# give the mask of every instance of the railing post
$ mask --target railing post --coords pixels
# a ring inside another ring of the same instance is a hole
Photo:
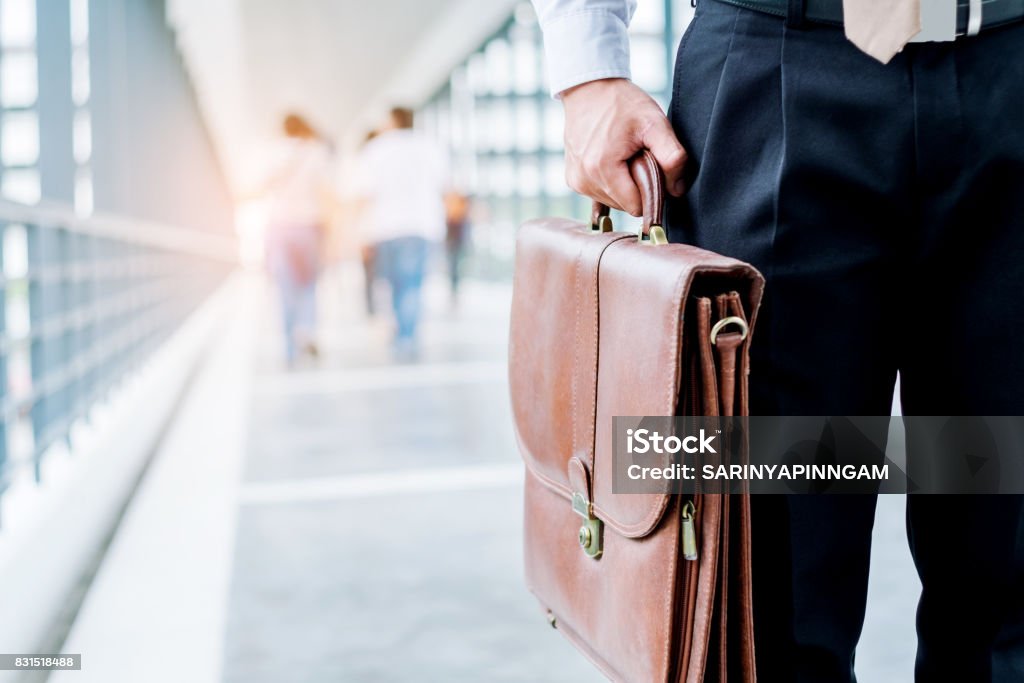
[[[56,418],[52,422],[48,436],[49,444],[63,438],[70,445],[70,428],[74,413],[75,391],[77,387],[77,356],[75,352],[75,337],[77,325],[74,286],[74,236],[62,225],[54,229],[56,238],[55,269],[56,284],[54,288],[57,293],[52,323],[55,331],[55,361],[58,372],[59,385],[55,392],[56,400],[54,411]]]
[[[39,224],[26,224],[28,258],[31,373],[33,389],[33,401],[31,409],[31,418],[35,444],[33,458],[34,473],[37,483],[41,477],[41,458],[52,437],[51,432],[59,412],[59,398],[48,385],[54,382],[56,372],[60,366],[59,349],[54,340],[61,293],[58,285],[61,276],[57,256],[57,245],[54,236],[55,231]]]
[[[79,266],[81,279],[79,285],[79,304],[82,317],[82,325],[79,338],[80,347],[79,352],[84,364],[81,382],[79,412],[88,418],[88,410],[97,398],[98,387],[96,361],[96,357],[99,347],[97,340],[97,238],[90,234],[80,234]]]
[[[138,369],[141,365],[144,352],[144,345],[147,328],[152,312],[146,297],[147,292],[146,263],[148,249],[145,245],[132,244],[129,259],[131,275],[132,304],[131,311],[130,348],[127,355],[130,360],[130,369]]]
[[[98,349],[97,376],[101,393],[105,395],[111,387],[115,374],[116,355],[111,350],[118,342],[119,314],[116,307],[120,304],[118,293],[122,289],[121,282],[120,264],[117,257],[117,245],[110,238],[100,238],[98,243],[99,247],[98,275],[99,285],[99,300],[105,303],[98,321],[97,334]]]
[[[6,272],[3,267],[4,259],[4,239],[6,232],[7,222],[0,222],[0,500],[8,484],[7,449],[8,393],[7,361],[10,348],[10,344],[6,319],[6,303],[7,289]],[[2,515],[0,515],[0,526],[2,526]]]

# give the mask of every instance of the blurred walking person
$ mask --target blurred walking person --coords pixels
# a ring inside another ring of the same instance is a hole
[[[376,312],[376,308],[374,298],[374,286],[376,279],[374,268],[376,257],[373,244],[367,241],[361,247],[360,253],[364,279],[364,291],[366,312],[368,316],[373,316]],[[363,142],[364,146],[372,140],[378,135],[379,131],[375,129],[368,132]]]
[[[451,301],[453,308],[458,302],[458,292],[460,281],[462,262],[469,235],[469,221],[471,201],[468,196],[460,192],[450,192],[445,196],[446,218],[446,235],[445,242],[450,285]]]
[[[287,141],[264,190],[270,199],[270,209],[265,242],[267,267],[279,291],[286,357],[289,367],[294,366],[301,352],[313,358],[319,356],[316,341],[316,287],[321,265],[321,254],[326,223],[326,204],[331,193],[329,172],[333,154],[332,144],[302,117],[296,114],[290,114],[283,120],[283,130]]]
[[[394,349],[397,359],[406,360],[414,359],[418,352],[417,331],[422,305],[421,290],[430,248],[444,238],[446,230],[444,194],[448,184],[449,165],[447,155],[428,138],[413,130],[413,111],[398,106],[391,110],[386,125],[363,147],[357,167],[354,190],[365,208],[359,222],[364,225],[375,254],[374,273],[389,283],[396,326]]]

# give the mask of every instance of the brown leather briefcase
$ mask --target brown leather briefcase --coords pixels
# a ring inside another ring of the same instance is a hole
[[[525,568],[527,584],[548,612],[548,619],[611,680],[638,682],[755,681],[751,586],[749,497],[735,494],[613,494],[612,489],[612,417],[617,416],[746,415],[749,336],[763,289],[763,277],[749,264],[683,244],[667,244],[662,226],[662,178],[654,158],[647,152],[632,161],[631,171],[643,194],[644,217],[641,235],[612,231],[607,208],[595,204],[591,226],[553,217],[525,223],[518,234],[512,310],[509,366],[512,407],[519,448],[525,463]]]

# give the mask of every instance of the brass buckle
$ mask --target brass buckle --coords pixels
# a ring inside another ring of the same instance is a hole
[[[578,532],[578,541],[584,553],[590,557],[596,559],[602,554],[602,540],[601,536],[602,524],[600,520],[594,517],[591,504],[581,492],[574,492],[572,499],[572,509],[584,519],[583,523]]]
[[[646,239],[641,228],[638,232],[638,241],[653,246],[668,244],[667,236],[662,226],[654,224],[650,226],[648,235]]]
[[[591,232],[598,233],[605,233],[613,231],[613,224],[610,216],[600,216],[597,225],[591,225]]]
[[[717,337],[723,328],[729,325],[737,325],[740,329],[741,341],[746,339],[749,329],[747,322],[743,318],[736,316],[730,316],[720,320],[711,328],[710,335],[710,340],[712,345],[717,345]]]

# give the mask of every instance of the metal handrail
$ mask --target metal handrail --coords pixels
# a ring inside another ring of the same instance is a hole
[[[0,199],[0,264],[8,229],[25,229],[25,273],[0,273],[0,496],[19,467],[32,466],[37,482],[42,476],[41,462],[51,445],[63,439],[70,443],[72,424],[87,415],[93,405],[160,344],[216,287],[237,263],[237,240],[231,235],[176,228],[149,221],[109,215],[77,216],[70,207],[45,202],[32,207]],[[28,319],[28,330],[13,336],[7,328],[7,305],[21,306]],[[18,452],[9,451],[9,433],[14,427],[32,433],[31,447]],[[15,389],[8,374],[12,360],[28,368],[27,385]]]
[[[72,208],[62,204],[44,201],[31,206],[0,198],[0,222],[44,225],[64,228],[75,233],[114,239],[124,242],[235,262],[237,258],[237,241],[232,235],[172,226],[153,221],[102,213],[94,213],[88,216],[79,216]]]

